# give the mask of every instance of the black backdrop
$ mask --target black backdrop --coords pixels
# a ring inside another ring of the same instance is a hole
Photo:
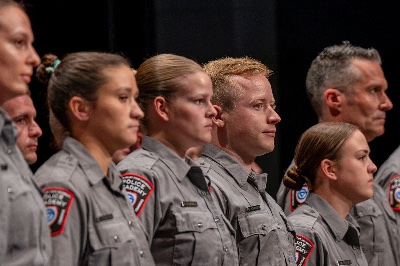
[[[67,53],[86,50],[96,50],[118,52],[130,58],[134,67],[138,67],[143,60],[158,53],[173,53],[189,57],[201,63],[224,56],[250,56],[263,62],[274,71],[271,81],[282,120],[278,127],[278,134],[275,151],[256,160],[269,175],[268,190],[274,197],[282,176],[292,158],[295,145],[302,132],[317,121],[305,95],[305,76],[310,63],[324,47],[346,40],[364,47],[373,47],[379,50],[383,59],[383,66],[389,85],[388,93],[394,104],[394,109],[387,114],[386,134],[371,143],[373,161],[379,166],[400,143],[396,133],[399,128],[397,121],[399,117],[399,89],[400,77],[397,63],[400,59],[400,55],[398,51],[400,32],[397,15],[400,5],[394,1],[352,0],[324,1],[254,0],[250,1],[236,0],[207,0],[197,1],[175,0],[134,0],[95,0],[82,1],[70,0],[26,0],[27,6],[36,40],[34,44],[40,56],[50,51],[61,57]],[[47,122],[47,113],[45,101],[45,91],[34,79],[31,86],[33,99],[38,112],[38,121],[44,132],[40,140],[38,150],[39,160],[32,168],[33,172],[56,151],[49,146],[51,138]]]

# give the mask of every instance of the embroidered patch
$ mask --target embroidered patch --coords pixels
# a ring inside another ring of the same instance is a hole
[[[296,242],[295,244],[296,248],[295,257],[295,261],[297,266],[305,266],[309,257],[313,250],[315,245],[312,241],[305,237],[301,235],[296,234]]]
[[[123,184],[127,192],[128,198],[132,205],[135,212],[137,216],[139,216],[143,208],[147,202],[154,189],[153,184],[149,180],[142,176],[135,174],[130,173],[122,174],[123,180]]]
[[[65,225],[67,219],[71,204],[74,198],[74,194],[70,191],[62,188],[56,187],[50,187],[43,190],[44,194],[43,197],[46,208],[47,216],[47,221],[49,226],[51,230],[51,237],[62,233],[64,229]]]
[[[290,195],[290,210],[293,211],[299,206],[303,204],[307,198],[309,191],[307,184],[305,184],[300,190],[296,191],[292,189],[291,188],[289,193]]]
[[[389,203],[393,210],[397,212],[399,212],[400,210],[400,174],[397,174],[390,179],[389,186],[388,197]]]

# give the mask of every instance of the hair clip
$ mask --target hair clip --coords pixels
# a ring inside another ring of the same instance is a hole
[[[53,64],[52,66],[48,67],[46,67],[46,73],[53,73],[55,69],[60,63],[61,61],[57,59]]]

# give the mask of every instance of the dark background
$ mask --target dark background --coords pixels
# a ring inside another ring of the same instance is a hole
[[[274,196],[286,167],[290,164],[297,141],[303,131],[318,121],[305,95],[305,76],[310,63],[323,48],[347,40],[353,44],[367,48],[373,47],[379,50],[383,60],[383,68],[389,84],[388,94],[394,104],[394,109],[387,114],[386,133],[370,143],[372,151],[372,158],[379,167],[400,143],[397,133],[400,101],[398,88],[400,82],[398,62],[400,58],[398,49],[400,36],[398,17],[400,5],[397,1],[378,1],[374,0],[352,1],[324,1],[310,0],[306,1],[272,0],[206,0],[198,1],[176,0],[122,0],[112,1],[98,0],[94,1],[58,0],[25,1],[31,19],[36,41],[34,45],[41,57],[49,51],[61,57],[67,53],[86,50],[108,51],[121,53],[128,57],[136,69],[146,58],[159,53],[174,53],[191,58],[202,64],[214,59],[225,56],[249,56],[261,61],[273,70],[274,74],[270,79],[282,120],[278,127],[275,152],[256,159],[263,170],[269,173],[268,190]],[[45,134],[40,138],[38,152],[39,160],[32,168],[33,172],[56,151],[50,145],[51,138],[47,121],[48,117],[45,101],[45,90],[34,79],[31,85],[32,96],[38,112],[37,120]]]

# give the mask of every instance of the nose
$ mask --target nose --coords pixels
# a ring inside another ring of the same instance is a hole
[[[42,137],[42,131],[40,127],[36,122],[34,119],[31,123],[31,125],[29,129],[29,133],[32,138],[34,137],[39,138],[41,135]]]
[[[135,99],[133,99],[131,109],[131,117],[138,119],[138,120],[143,118],[144,117],[144,113],[139,105]]]
[[[388,111],[392,109],[393,108],[393,104],[390,99],[386,93],[387,92],[383,92],[383,93],[380,105],[380,110],[384,111]]]
[[[216,116],[217,114],[217,110],[216,110],[211,102],[212,101],[208,101],[206,114],[207,116],[207,118],[212,118]]]
[[[374,174],[377,170],[377,166],[370,160],[370,164],[371,163],[368,167],[368,173]]]
[[[270,112],[267,112],[267,122],[268,124],[272,124],[274,125],[280,122],[281,120],[281,118],[277,112],[270,106],[267,108],[271,110]]]
[[[33,67],[37,67],[40,63],[41,62],[40,58],[35,49],[31,44],[28,50],[28,63],[32,65]]]

